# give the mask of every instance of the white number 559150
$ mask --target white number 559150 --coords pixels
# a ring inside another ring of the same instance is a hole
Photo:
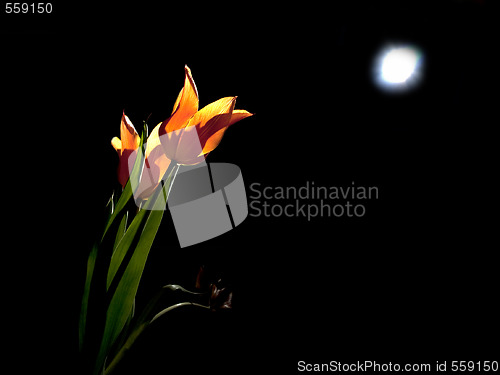
[[[31,13],[35,14],[36,13],[40,14],[47,13],[52,13],[52,3],[5,3],[5,13],[12,13],[16,14],[21,13]]]

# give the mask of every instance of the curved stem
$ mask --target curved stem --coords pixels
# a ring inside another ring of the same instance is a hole
[[[164,286],[163,285],[162,289],[168,289],[175,292],[179,290],[185,293],[191,294],[194,295],[205,295],[208,293],[204,292],[194,292],[186,289],[179,285],[175,284],[168,284]]]
[[[203,308],[208,309],[211,307],[207,306],[192,302],[183,302],[171,306],[163,310],[154,316],[150,322],[151,323],[166,313],[176,308],[184,306],[189,306],[189,305]]]
[[[104,372],[104,375],[109,375],[113,372],[120,361],[121,361],[125,354],[131,347],[135,341],[140,335],[151,323],[165,314],[170,311],[180,307],[187,306],[193,306],[200,307],[205,309],[209,309],[211,307],[191,302],[183,302],[171,306],[163,310],[159,313],[154,316],[149,323],[145,322],[141,324],[133,331],[131,333],[120,350],[116,355],[111,362],[109,366],[107,366]]]

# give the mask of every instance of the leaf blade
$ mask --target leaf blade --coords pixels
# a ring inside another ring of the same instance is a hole
[[[79,321],[79,350],[82,351],[83,350],[83,346],[85,334],[87,316],[88,304],[91,282],[95,266],[97,255],[98,246],[94,245],[88,257],[87,264],[86,279],[83,292],[81,309]]]
[[[160,224],[163,215],[163,211],[150,211],[142,232],[140,240],[130,260],[111,300],[108,308],[105,327],[102,341],[97,363],[99,369],[102,366],[107,352],[123,329],[130,314],[140,281],[151,246]]]

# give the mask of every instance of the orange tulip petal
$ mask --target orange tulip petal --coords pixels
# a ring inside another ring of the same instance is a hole
[[[249,112],[242,110],[234,110],[236,97],[227,97],[218,100],[208,105],[194,115],[188,123],[188,127],[196,126],[200,143],[202,149],[198,156],[205,155],[214,150],[219,144],[227,127],[246,117],[251,116]]]
[[[205,158],[203,157],[200,158],[203,146],[200,143],[200,141],[196,127],[187,127],[178,131],[181,133],[177,135],[177,139],[178,145],[176,149],[175,155],[175,159],[179,164],[184,165],[192,165],[197,164]]]
[[[224,127],[213,134],[206,140],[205,144],[201,153],[201,155],[205,155],[212,151],[218,146],[221,141],[224,134],[227,128],[228,127]]]
[[[204,159],[199,157],[203,154],[203,148],[206,141],[213,133],[226,126],[229,121],[235,102],[236,97],[226,97],[218,100],[206,106],[193,115],[185,127],[168,133],[162,136],[161,141],[164,150],[168,157],[178,162],[179,164],[190,165],[198,163]]]
[[[228,126],[230,126],[239,121],[243,119],[248,117],[253,116],[253,114],[245,110],[233,110]]]
[[[186,65],[184,86],[176,99],[171,116],[160,125],[159,134],[163,151],[168,158],[180,164],[190,165],[199,163],[204,160],[204,156],[217,147],[221,140],[226,129],[233,124],[247,117],[253,115],[246,110],[234,110],[236,97],[228,97],[217,100],[198,111],[198,94],[190,70]]]
[[[180,129],[186,126],[187,122],[198,110],[198,93],[190,69],[185,65],[185,79],[184,86],[174,106],[174,112],[168,119],[163,122],[160,131],[160,135]]]
[[[206,106],[196,113],[189,121],[187,127],[195,126],[197,129],[201,144],[203,145],[208,138],[214,133],[224,127],[226,127],[230,120],[235,105],[236,97],[224,97]]]
[[[129,118],[123,113],[121,121],[120,131],[120,135],[122,148],[122,155],[124,150],[130,150],[132,151],[137,149],[140,143],[140,138],[137,132]]]
[[[245,118],[254,115],[245,110],[233,110],[229,121],[227,125],[214,133],[207,139],[205,143],[202,151],[202,155],[205,155],[214,150],[218,146],[221,141],[224,134],[228,127],[241,120]]]
[[[121,139],[115,136],[110,142],[117,152],[119,156],[118,175],[118,179],[123,188],[124,188],[129,177],[129,158],[133,158],[131,162],[135,161],[136,153],[134,152],[138,147],[140,143],[140,138],[131,121],[123,111],[120,127],[120,135]]]
[[[178,108],[180,101],[182,97],[183,91],[184,89],[182,88],[174,104],[173,109],[171,115],[173,115]]]

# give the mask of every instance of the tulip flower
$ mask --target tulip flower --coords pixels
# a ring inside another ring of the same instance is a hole
[[[195,284],[196,289],[209,289],[209,306],[212,312],[213,311],[227,310],[232,309],[232,304],[233,294],[232,289],[221,277],[216,277],[220,272],[215,271],[209,267],[201,266],[199,269]]]
[[[158,185],[171,162],[164,153],[160,143],[159,134],[160,122],[153,130],[149,136],[145,145],[145,161],[142,175],[139,183],[135,191],[135,196],[141,199],[147,199]],[[121,122],[120,133],[121,139],[114,137],[111,142],[119,156],[118,179],[123,188],[125,186],[130,176],[130,172],[135,162],[140,141],[140,138],[130,119],[123,113]]]
[[[119,157],[118,176],[119,182],[124,188],[129,178],[129,166],[128,168],[129,158],[133,157],[135,162],[135,151],[139,146],[140,142],[140,138],[134,126],[123,111],[120,128],[120,137],[122,138],[114,137],[110,142],[117,152]]]
[[[228,97],[222,98],[198,110],[198,93],[190,69],[185,65],[185,79],[184,86],[177,98],[171,116],[161,123],[159,130],[160,140],[165,155],[170,159],[181,165],[194,165],[203,161],[207,155],[217,147],[228,127],[252,114],[244,110],[234,110],[236,97]]]
[[[186,306],[194,306],[209,310],[226,310],[232,307],[232,290],[220,280],[209,285],[209,299],[205,305],[190,301],[177,303],[162,309],[158,314],[152,314],[162,300],[154,297],[137,319],[130,320],[142,276],[151,247],[159,229],[172,184],[181,165],[193,165],[202,162],[208,154],[217,147],[228,127],[252,114],[244,110],[234,110],[236,97],[224,97],[198,110],[198,93],[190,70],[186,65],[184,85],[175,103],[170,117],[156,126],[146,140],[138,134],[130,119],[123,112],[120,127],[120,138],[114,137],[110,142],[119,155],[118,180],[124,189],[120,195],[110,199],[110,211],[103,230],[89,253],[79,321],[79,346],[84,368],[95,374],[111,374],[139,335],[156,320],[171,310]],[[161,290],[180,290],[188,295],[201,295],[170,284]],[[139,209],[130,211],[132,195]]]
[[[252,114],[245,110],[234,110],[236,97],[225,97],[210,104],[198,111],[198,93],[190,70],[186,65],[184,87],[179,94],[170,117],[155,127],[147,139],[145,154],[145,163],[140,181],[134,192],[135,197],[142,199],[147,199],[159,184],[172,161],[181,165],[194,165],[203,161],[207,155],[217,147],[228,127]],[[120,138],[114,137],[111,142],[119,156],[118,179],[121,185],[125,187],[136,158],[140,141],[140,137],[129,118],[123,112],[120,129]]]
[[[226,310],[232,309],[232,303],[233,293],[230,288],[222,286],[222,280],[220,279],[215,283],[211,284],[210,291],[210,307],[211,311],[215,311]]]

